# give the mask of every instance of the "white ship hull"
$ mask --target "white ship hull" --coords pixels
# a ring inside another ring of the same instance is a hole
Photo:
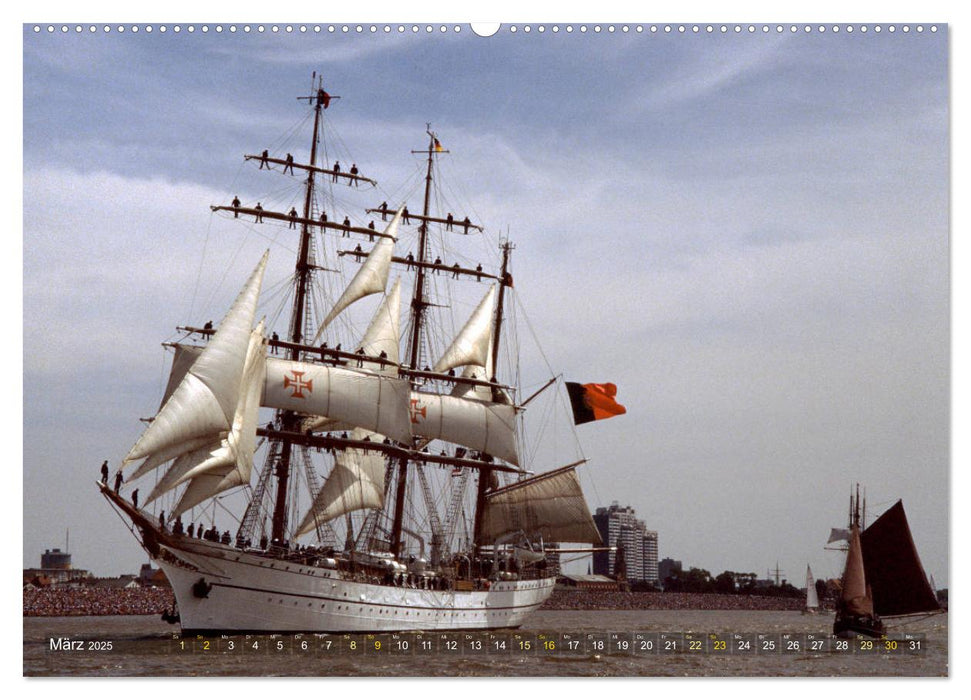
[[[344,579],[338,570],[259,556],[214,543],[186,539],[184,546],[164,546],[158,562],[173,586],[183,632],[381,632],[427,630],[479,630],[517,627],[552,594],[555,578],[491,582],[490,589],[475,591],[433,590]]]

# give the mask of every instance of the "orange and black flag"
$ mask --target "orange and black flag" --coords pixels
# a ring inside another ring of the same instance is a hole
[[[433,137],[434,147],[434,151],[437,152],[441,152],[444,150],[440,142],[437,138],[438,137]]]
[[[626,408],[615,401],[617,389],[613,383],[599,384],[594,383],[584,384],[565,382],[571,403],[576,425],[588,422],[609,418],[626,413]]]

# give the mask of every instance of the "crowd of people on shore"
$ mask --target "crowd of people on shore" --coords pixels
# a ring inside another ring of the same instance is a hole
[[[651,610],[801,610],[804,604],[802,600],[790,598],[762,596],[706,593],[652,592],[631,592],[592,590],[571,590],[557,589],[543,605],[544,610]]]
[[[120,589],[115,588],[54,586],[46,588],[25,588],[23,595],[23,616],[47,617],[52,616],[157,615],[174,606],[174,597],[171,589],[167,587],[144,587]]]

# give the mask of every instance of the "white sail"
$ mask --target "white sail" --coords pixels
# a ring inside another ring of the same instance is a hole
[[[516,424],[516,410],[514,406],[451,396],[411,391],[411,412],[412,430],[415,435],[429,439],[440,439],[488,454],[518,466],[520,462]]]
[[[269,358],[267,362],[263,406],[314,415],[323,416],[385,435],[400,442],[410,442],[412,437],[409,416],[410,386],[407,380],[372,373],[322,365]]]
[[[461,377],[472,380],[489,381],[495,376],[493,365],[493,346],[494,340],[493,327],[490,321],[487,326],[487,334],[485,338],[484,353],[479,347],[474,358],[470,357],[473,361],[463,366]],[[457,379],[451,392],[451,396],[488,402],[511,404],[511,400],[504,390],[492,386],[471,382],[463,382]],[[489,294],[479,306],[488,306]],[[481,345],[481,337],[473,345]],[[469,326],[477,314],[473,314]],[[443,359],[450,354],[446,352]]]
[[[455,397],[507,404],[512,404],[512,400],[504,389],[471,381],[466,382],[457,379],[450,395]],[[490,352],[485,366],[467,364],[463,369],[461,377],[473,380],[484,380],[495,375],[492,370],[491,343],[490,339]]]
[[[518,482],[488,494],[482,516],[482,536],[484,542],[492,542],[506,536],[522,532],[531,537],[541,536],[545,542],[601,543],[601,537],[594,523],[581,490],[574,467],[567,467]]]
[[[220,446],[209,458],[186,473],[177,481],[176,485],[209,472],[221,472],[225,466],[235,466],[244,480],[248,481],[251,473],[255,448],[258,415],[265,371],[265,347],[264,324],[261,322],[251,335],[250,344],[242,380],[241,395],[231,431],[222,441]]]
[[[492,285],[465,325],[442,356],[434,366],[435,372],[445,372],[456,367],[468,365],[486,366],[491,345],[494,302],[496,287]]]
[[[335,465],[317,496],[313,505],[297,529],[296,537],[311,532],[319,525],[334,519],[346,513],[369,508],[381,508],[384,504],[384,486],[385,458],[382,452],[352,448],[336,452]],[[358,428],[350,433],[353,440],[379,440],[383,439],[380,435]]]
[[[360,346],[368,356],[379,357],[384,353],[384,358],[388,362],[361,360],[361,368],[367,370],[391,376],[396,374],[399,361],[400,327],[400,310],[401,282],[397,279],[375,313],[361,342]],[[350,430],[357,426],[325,416],[315,416],[304,422],[304,429],[320,431]]]
[[[818,593],[817,592],[814,578],[809,565],[807,565],[806,585],[807,589],[806,605],[806,609],[814,609],[819,607]]]
[[[226,490],[249,483],[252,471],[256,440],[256,431],[265,371],[265,346],[264,325],[262,321],[251,334],[245,369],[243,375],[239,402],[231,431],[209,455],[206,459],[175,480],[174,486],[191,479],[170,518],[174,518],[198,504]]]
[[[493,327],[490,322],[485,355],[485,361],[481,363],[472,362],[465,365],[461,374],[463,378],[486,381],[494,376],[492,353],[493,343]],[[490,402],[495,398],[492,387],[476,383],[456,381],[451,392],[452,396]]]
[[[305,428],[316,430],[350,430],[358,426],[376,430],[407,443],[411,437],[408,426],[408,381],[397,379],[398,345],[396,339],[399,327],[400,281],[396,281],[387,297],[375,314],[361,344],[368,356],[379,356],[384,350],[388,360],[383,369],[378,361],[362,360],[362,371],[289,361],[271,357],[266,361],[273,371],[264,369],[265,395],[260,405],[272,408],[287,408],[318,417],[305,423]],[[337,385],[337,394],[352,405],[327,404],[333,415],[321,414],[322,404],[337,397],[319,398],[329,381]],[[400,400],[395,409],[367,402],[380,396],[391,402],[388,382],[395,385]],[[183,354],[189,357],[200,354],[205,348],[184,347]],[[190,449],[177,445],[168,460]],[[366,425],[354,422],[363,414],[368,414]],[[389,420],[388,416],[396,409],[399,414],[398,420]],[[383,373],[389,376],[380,378],[373,375]],[[355,393],[362,395],[359,399],[352,399]],[[322,374],[327,375],[326,379],[320,380]],[[148,470],[140,467],[141,474]]]
[[[401,281],[399,277],[394,283],[380,306],[373,316],[368,328],[365,333],[360,345],[367,355],[380,357],[383,352],[388,362],[394,365],[398,364],[400,360],[399,348],[400,344],[400,315]],[[394,371],[393,367],[382,366],[378,363],[371,362],[364,365],[380,371],[390,369]]]
[[[169,518],[174,518],[202,502],[224,491],[247,483],[249,477],[244,477],[235,465],[225,465],[193,479],[188,485],[176,507]]]
[[[182,476],[199,464],[208,459],[214,451],[218,449],[221,442],[217,439],[209,442],[203,446],[186,453],[175,459],[156,484],[145,502],[147,505],[172,489]]]
[[[312,344],[316,344],[326,327],[345,309],[356,301],[371,294],[384,292],[387,285],[398,225],[401,215],[400,209],[384,231],[389,237],[381,237],[372,249],[343,293],[321,324]]]
[[[451,392],[452,396],[462,398],[477,399],[483,401],[492,401],[492,392],[491,387],[483,385],[466,382],[456,381]],[[486,367],[475,365],[466,365],[463,369],[461,376],[468,379],[486,380],[486,378],[490,376]]]
[[[205,436],[188,442],[177,444],[169,448],[156,451],[147,457],[128,478],[128,482],[132,482],[155,469],[166,462],[170,461],[190,452],[202,449],[214,442],[213,437]]]
[[[184,377],[201,352],[203,348],[196,346],[188,346],[175,344],[174,349],[174,355],[170,375],[159,406],[159,411],[163,407],[170,397],[178,387]]]
[[[245,364],[254,317],[263,275],[268,257],[266,253],[210,341],[158,414],[133,447],[123,462],[127,463],[146,457],[154,452],[206,436],[214,436],[231,428],[238,404],[241,379]]]
[[[169,518],[174,518],[194,506],[226,490],[249,482],[252,467],[259,407],[265,369],[265,346],[264,327],[262,321],[251,335],[243,377],[240,399],[234,419],[232,431],[220,440],[175,462],[150,495],[148,503],[186,481],[191,480]]]
[[[385,458],[382,452],[351,448],[337,452],[334,465],[314,503],[297,530],[297,536],[313,531],[318,525],[350,512],[370,508],[381,508],[384,504],[384,484]],[[399,356],[400,278],[394,284],[373,317],[360,345],[366,355],[384,357],[389,363],[362,361],[363,369],[390,376],[396,375]],[[342,429],[339,421],[324,416],[309,423],[308,427],[332,430]],[[353,440],[369,439],[379,441],[384,439],[383,435],[356,427],[350,435]]]

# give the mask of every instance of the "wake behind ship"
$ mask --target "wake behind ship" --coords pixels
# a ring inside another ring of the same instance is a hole
[[[213,205],[212,212],[251,230],[269,227],[297,253],[288,293],[288,312],[270,320],[258,317],[270,250],[264,254],[220,323],[181,327],[170,377],[159,409],[122,463],[112,488],[104,471],[100,489],[171,582],[178,607],[165,616],[186,631],[323,632],[490,629],[518,627],[552,592],[556,575],[550,559],[563,551],[584,552],[601,543],[575,472],[585,458],[537,474],[525,466],[523,442],[536,455],[525,418],[527,405],[542,400],[569,404],[576,423],[624,414],[611,384],[564,384],[555,376],[526,397],[520,387],[499,377],[519,377],[519,355],[507,316],[514,300],[510,241],[503,240],[491,250],[498,263],[492,271],[459,252],[468,243],[485,240],[487,229],[464,215],[432,211],[445,198],[436,178],[438,159],[449,153],[428,126],[428,147],[411,153],[423,158],[423,202],[420,215],[384,202],[363,208],[368,224],[338,212],[348,198],[372,194],[378,183],[352,167],[320,163],[326,141],[325,114],[335,101],[316,77],[306,115],[313,123],[308,158],[264,151],[243,158],[262,177],[288,177],[290,200]],[[233,517],[235,533],[217,528],[217,518]],[[464,322],[455,318],[460,309],[472,309]],[[405,320],[401,312],[403,296],[409,301]],[[560,542],[582,546],[562,551]],[[140,505],[139,488],[150,492]],[[447,252],[459,261],[442,262]]]

